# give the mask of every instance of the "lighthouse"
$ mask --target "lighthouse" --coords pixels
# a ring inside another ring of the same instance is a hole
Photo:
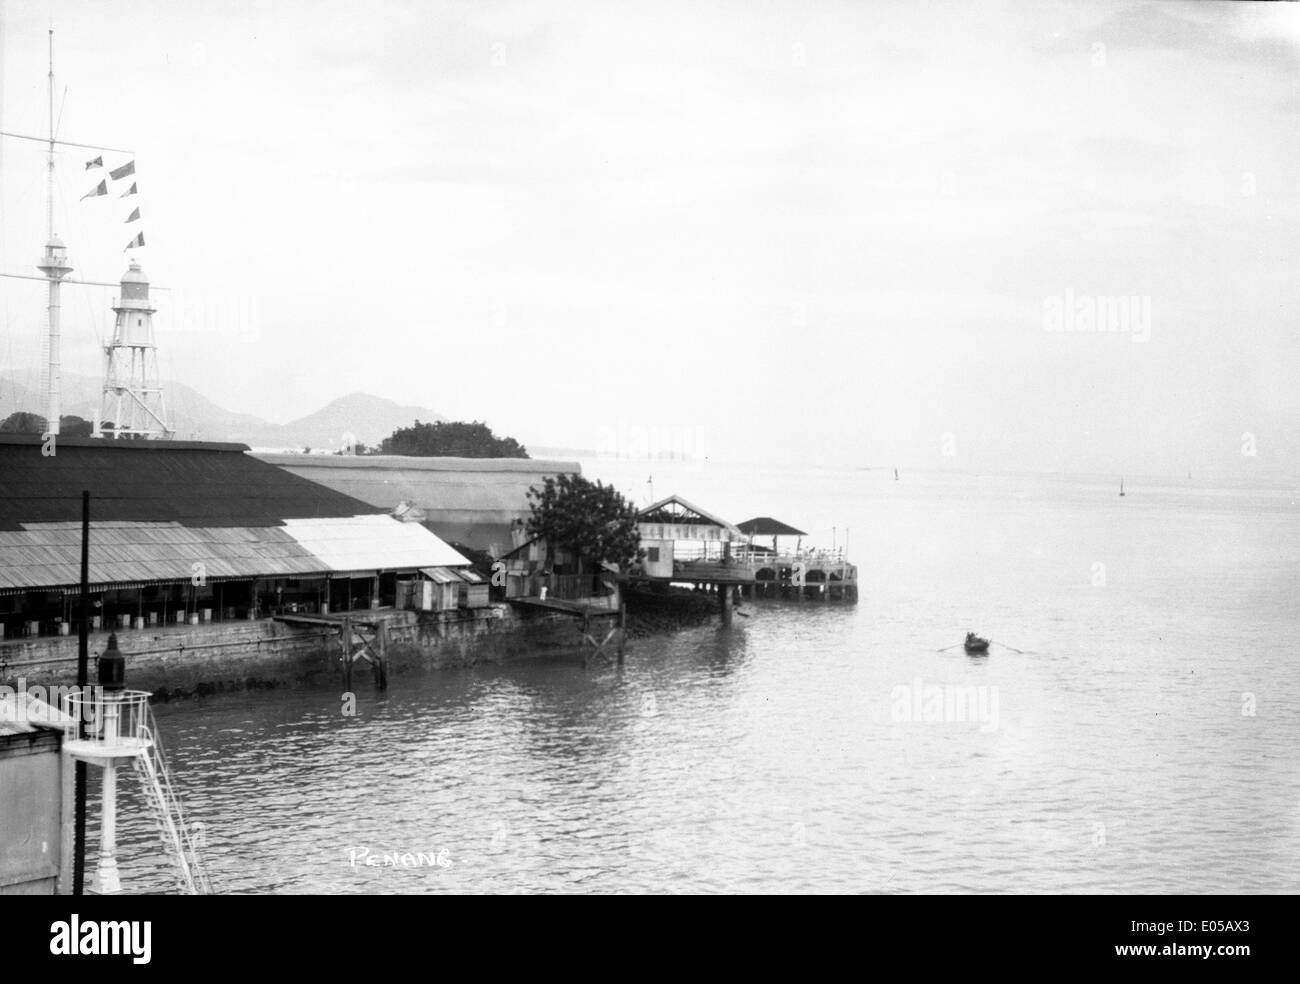
[[[112,304],[116,319],[112,340],[105,348],[105,371],[101,409],[94,436],[102,436],[103,422],[108,421],[114,425],[111,437],[170,438],[174,432],[168,424],[159,374],[152,316],[156,311],[150,298],[148,276],[134,259],[120,281],[121,296]]]

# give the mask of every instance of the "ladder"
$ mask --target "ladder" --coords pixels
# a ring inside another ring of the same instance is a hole
[[[172,785],[152,713],[149,709],[147,724],[143,729],[148,740],[148,750],[134,759],[134,765],[142,786],[146,803],[160,836],[164,850],[172,864],[176,889],[179,893],[188,895],[211,894],[211,888],[200,854],[204,839],[202,825],[186,822],[180,799]]]

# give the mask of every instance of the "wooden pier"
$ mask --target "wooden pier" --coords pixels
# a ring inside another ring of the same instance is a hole
[[[384,690],[387,686],[387,651],[390,640],[388,621],[396,610],[378,611],[331,614],[304,615],[300,614],[284,614],[273,616],[274,620],[288,625],[318,628],[337,632],[345,692],[352,692],[353,673],[356,663],[363,661],[370,665],[376,690]]]
[[[725,620],[729,619],[726,596],[737,594],[749,598],[784,598],[794,600],[834,601],[856,603],[858,599],[857,567],[834,552],[807,551],[788,554],[775,554],[768,552],[738,551],[721,560],[674,561],[672,575],[653,576],[634,574],[627,579],[632,583],[648,585],[689,584],[700,590],[719,593],[720,612]]]
[[[857,602],[857,568],[847,561],[842,550],[803,549],[801,540],[807,533],[770,517],[760,517],[735,525],[677,496],[669,496],[638,513],[638,528],[643,556],[629,576],[631,583],[654,585],[687,584],[718,594],[720,615],[729,622],[735,595]],[[756,544],[755,537],[772,537],[771,549]],[[795,549],[781,549],[782,538],[795,541]]]
[[[858,585],[857,568],[836,551],[807,551],[785,554],[746,551],[737,557],[753,574],[753,579],[743,590],[746,597],[779,597],[793,600],[836,601],[856,603],[858,599]]]

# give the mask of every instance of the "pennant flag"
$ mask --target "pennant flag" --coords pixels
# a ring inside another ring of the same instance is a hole
[[[145,241],[142,231],[131,241],[127,245],[123,250],[128,249],[145,246]]]
[[[119,197],[125,197],[137,194],[137,188],[136,183],[133,182],[130,188],[126,192],[122,193]]]
[[[81,200],[92,197],[103,196],[107,194],[107,188],[106,181],[101,180],[96,188],[84,195],[83,195]]]
[[[126,164],[110,171],[110,177],[115,181],[135,173],[135,165],[133,160]]]
[[[85,166],[86,170],[103,167],[103,160],[101,156],[87,162]]]
[[[138,207],[132,211],[129,217],[125,220],[126,224],[140,219],[140,211]]]

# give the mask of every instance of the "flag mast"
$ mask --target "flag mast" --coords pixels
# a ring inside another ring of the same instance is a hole
[[[54,119],[54,84],[53,61],[53,30],[51,26],[48,33],[48,70],[47,79],[48,101],[48,119],[49,133],[47,159],[46,204],[47,216],[47,241],[54,236],[53,220],[53,201],[55,158]]]
[[[46,433],[56,437],[60,431],[61,400],[60,317],[60,298],[61,280],[73,270],[67,259],[65,246],[54,234],[54,182],[55,164],[53,31],[52,26],[49,30],[49,62],[48,77],[49,127],[47,162],[46,202],[47,220],[47,240],[44,253],[37,267],[48,278],[48,361]]]

